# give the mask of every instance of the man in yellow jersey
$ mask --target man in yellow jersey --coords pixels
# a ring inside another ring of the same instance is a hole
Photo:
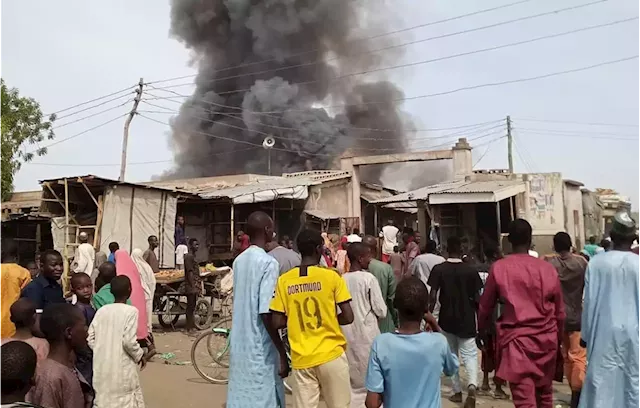
[[[21,291],[31,280],[31,276],[28,270],[17,264],[18,254],[18,248],[14,241],[3,242],[2,253],[1,278],[1,282],[0,286],[1,290],[1,339],[9,338],[14,335],[16,331],[15,325],[10,319],[10,308],[12,304],[20,298]]]
[[[280,328],[287,327],[291,353],[294,406],[298,408],[317,408],[321,394],[328,408],[348,408],[350,404],[350,381],[348,361],[345,353],[347,342],[339,326],[353,323],[354,317],[350,303],[351,297],[345,282],[341,276],[333,270],[318,266],[323,248],[323,240],[319,231],[305,230],[298,235],[297,245],[302,257],[301,265],[281,275],[278,279],[274,297],[270,306],[274,324]],[[336,306],[341,309],[338,315]]]

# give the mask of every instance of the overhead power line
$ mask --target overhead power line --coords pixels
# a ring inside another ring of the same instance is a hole
[[[599,136],[587,134],[581,135],[582,134],[577,134],[548,131],[541,131],[539,132],[535,131],[531,131],[521,128],[519,128],[520,133],[532,135],[547,136],[555,136],[553,137],[561,136],[585,139],[615,140],[632,141],[638,142],[640,139],[637,137],[626,137],[606,136],[606,133]]]
[[[275,73],[280,71],[327,63],[338,60],[352,58],[360,56],[389,50],[425,42],[479,31],[519,22],[572,10],[593,5],[607,0],[599,0],[593,2],[537,14],[514,19],[479,27],[436,36],[388,46],[381,48],[343,56],[339,56],[327,59],[320,59],[315,61],[302,63],[252,72],[227,76],[204,81],[204,83],[210,84],[216,82],[268,73]],[[573,33],[589,29],[600,28],[610,24],[589,27],[585,29],[575,30],[565,33],[542,37],[536,39],[519,42],[504,46],[494,47],[473,51],[470,53],[463,53],[432,60],[429,60],[389,67],[370,70],[339,76],[332,79],[335,80],[363,74],[433,62],[456,57],[468,55],[475,53],[489,51],[510,46],[520,45],[539,40]],[[189,83],[177,84],[156,88],[159,89],[166,89],[194,85],[190,81]],[[633,20],[633,19],[623,21],[615,22],[615,24]]]
[[[517,127],[522,131],[540,132],[559,133],[573,134],[584,135],[598,135],[602,136],[606,135],[613,136],[625,136],[634,138],[638,140],[638,133],[616,133],[604,131],[602,132],[598,131],[578,130],[552,129],[537,128],[533,128]]]
[[[49,116],[53,114],[58,114],[81,106],[101,100],[110,97],[124,92],[133,88],[136,85],[132,85],[132,86],[127,87],[115,92],[96,98],[77,104],[57,111],[46,114],[45,116]]]
[[[131,98],[122,103],[117,105],[89,115],[76,119],[72,121],[57,125],[52,129],[56,130],[65,126],[69,125],[88,119],[116,109],[125,105],[132,101],[133,99]]]
[[[577,121],[555,120],[546,119],[524,118],[516,118],[517,121],[535,122],[546,123],[571,124],[577,125],[594,126],[600,126],[623,127],[631,127],[636,128],[640,127],[639,125],[635,124],[606,123],[600,122],[581,122]]]
[[[66,115],[61,116],[56,118],[56,120],[58,120],[72,116],[104,105],[114,101],[116,101],[123,98],[127,96],[129,94],[124,94],[109,100],[101,102],[101,103],[79,110]]]
[[[507,8],[511,7],[531,1],[532,0],[520,0],[515,2],[476,11],[444,19],[421,24],[397,30],[357,39],[349,40],[348,43],[366,41],[425,27],[453,21],[468,17]],[[274,58],[270,59],[241,64],[218,69],[212,72],[219,72],[267,63],[280,61],[279,59]],[[153,81],[146,83],[148,85],[168,82],[197,76],[196,73],[187,75]],[[318,48],[315,48],[291,54],[285,58],[291,58],[308,54],[312,54],[321,50]],[[607,1],[601,0],[597,2]]]

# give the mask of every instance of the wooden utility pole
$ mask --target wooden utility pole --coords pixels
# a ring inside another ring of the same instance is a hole
[[[507,125],[507,129],[508,151],[508,165],[509,173],[513,173],[514,171],[513,160],[513,149],[512,151],[513,146],[512,129],[510,116],[507,116],[506,121]]]
[[[137,108],[140,102],[142,95],[144,83],[141,77],[138,86],[136,90],[136,95],[132,109],[129,114],[125,122],[124,128],[122,152],[120,172],[119,181],[124,181],[125,173],[126,169],[127,153],[128,142],[129,128],[131,122],[133,118],[137,113]]]

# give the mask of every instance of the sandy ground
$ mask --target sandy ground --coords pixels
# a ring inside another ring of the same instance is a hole
[[[166,361],[159,356],[154,357],[141,374],[141,380],[147,408],[181,408],[200,407],[223,408],[226,400],[226,386],[210,384],[202,379],[190,364],[190,348],[194,339],[180,332],[162,333],[155,332],[155,336],[158,353],[172,353],[176,356]],[[569,399],[569,391],[566,384],[554,383],[556,408],[567,407],[566,403]],[[497,401],[490,397],[480,397],[477,402],[477,408],[500,408],[513,407],[512,403],[505,401]],[[445,398],[451,394],[450,381],[445,379],[442,386],[443,408],[459,407],[463,404],[453,404]],[[293,406],[288,400],[287,407]]]

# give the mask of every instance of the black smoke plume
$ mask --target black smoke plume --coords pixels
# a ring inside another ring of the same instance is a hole
[[[346,152],[362,155],[402,152],[407,148],[404,129],[412,127],[409,117],[400,110],[398,100],[403,98],[403,92],[389,81],[367,75],[348,75],[383,65],[391,65],[400,56],[395,52],[368,52],[389,45],[383,37],[367,41],[359,40],[388,30],[371,16],[386,17],[382,4],[375,2],[370,14],[367,9],[368,0],[172,0],[171,19],[171,34],[192,51],[198,71],[193,95],[183,104],[177,117],[172,120],[172,148],[175,154],[175,168],[164,174],[162,178],[196,177],[240,173],[266,173],[267,153],[259,146],[268,134],[277,139],[272,154],[272,174],[313,169],[335,168],[338,158]],[[379,178],[380,170],[373,170],[362,177],[376,182]]]

